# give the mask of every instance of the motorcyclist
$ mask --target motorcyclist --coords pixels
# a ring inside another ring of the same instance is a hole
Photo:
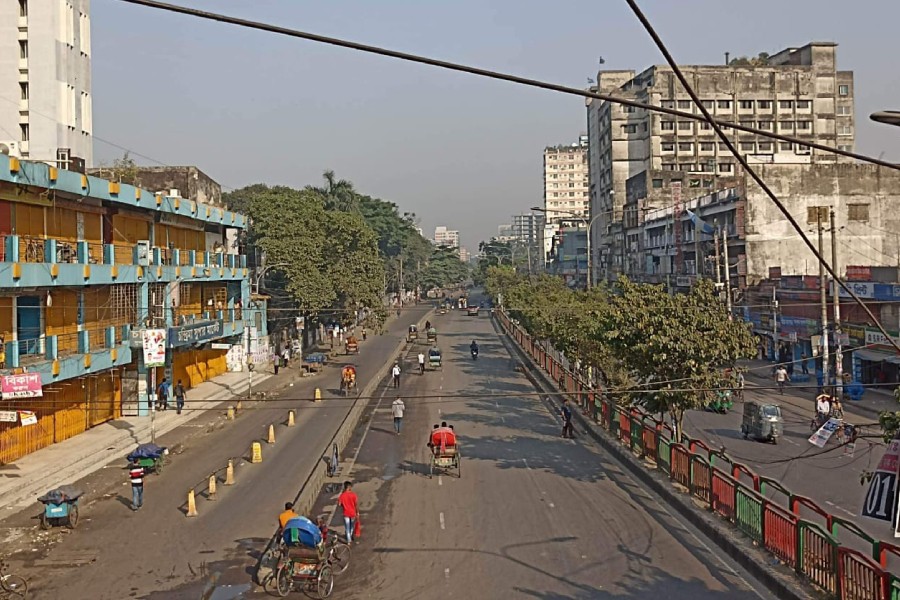
[[[478,354],[479,349],[477,344],[475,340],[474,339],[470,345],[470,351],[474,354]]]

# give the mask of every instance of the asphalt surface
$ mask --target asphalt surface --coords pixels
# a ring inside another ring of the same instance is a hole
[[[781,406],[784,422],[784,436],[775,444],[743,439],[740,428],[743,403],[737,401],[728,415],[693,410],[685,416],[685,428],[688,435],[702,440],[713,449],[725,448],[727,454],[736,461],[748,465],[759,474],[776,479],[794,493],[811,498],[824,509],[839,517],[851,520],[871,535],[888,541],[894,537],[889,523],[858,516],[868,487],[860,483],[860,475],[875,469],[885,449],[876,427],[863,428],[861,437],[853,447],[842,445],[833,438],[821,449],[808,442],[811,433],[810,422],[814,413],[814,390],[801,390],[788,387],[782,396],[775,390],[765,388],[772,385],[767,379],[748,379],[746,399],[764,403],[774,403]],[[849,400],[844,404],[845,420],[857,424],[878,422],[873,415],[860,411]],[[824,519],[804,508],[800,515],[817,523],[823,523]],[[783,504],[784,496],[770,489],[769,497],[778,497]],[[851,543],[857,549],[866,550],[865,546]],[[853,540],[848,536],[841,536],[841,540]]]
[[[560,421],[518,371],[487,316],[469,317],[457,310],[434,319],[444,357],[443,370],[403,376],[399,392],[389,388],[367,412],[369,420],[350,444],[345,470],[360,498],[362,537],[354,547],[351,568],[337,578],[334,598],[399,600],[418,598],[538,598],[546,600],[638,597],[750,599],[772,597],[730,561],[721,558],[723,553],[672,514],[587,438],[560,439]],[[441,420],[454,425],[461,443],[461,477],[454,472],[429,477],[428,432]],[[323,493],[315,513],[333,515],[333,529],[344,531],[333,493]],[[389,405],[399,393],[407,407],[401,435],[395,435]],[[482,350],[477,361],[470,359],[468,347],[474,337]]]
[[[130,511],[131,494],[124,457],[76,484],[88,492],[78,528],[71,532],[62,527],[41,533],[35,517],[42,507],[0,521],[5,556],[11,555],[13,571],[29,580],[29,599],[115,599],[132,598],[184,600],[231,598],[251,589],[250,576],[257,557],[276,528],[276,518],[285,501],[293,499],[355,400],[336,397],[340,367],[333,365],[317,376],[299,379],[297,366],[268,380],[264,386],[285,386],[281,393],[263,402],[250,403],[236,421],[227,423],[219,409],[165,435],[157,442],[174,450],[162,474],[146,477],[143,508],[137,512]],[[390,324],[386,333],[361,342],[361,355],[350,357],[357,366],[360,390],[393,356],[410,323],[418,322],[430,307],[409,308]],[[224,487],[220,478],[215,502],[200,494],[196,499],[199,516],[191,518],[184,516],[189,488],[205,489],[209,474],[224,467],[230,457],[236,457],[235,486]],[[262,441],[263,463],[249,464],[249,449],[252,441]],[[271,445],[264,443],[269,423],[276,424],[276,443]],[[289,408],[296,410],[297,424],[292,429],[284,426]],[[322,388],[324,399],[321,403],[310,402],[315,387]]]

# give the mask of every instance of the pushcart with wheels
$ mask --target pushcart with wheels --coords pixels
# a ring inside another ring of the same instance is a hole
[[[55,525],[64,525],[70,529],[74,529],[77,525],[79,518],[78,502],[84,491],[69,485],[64,485],[50,491],[37,499],[45,506],[40,518],[41,528],[46,530]]]

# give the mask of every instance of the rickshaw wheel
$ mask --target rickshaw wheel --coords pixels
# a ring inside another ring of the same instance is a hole
[[[67,525],[69,529],[75,529],[77,525],[79,518],[78,506],[76,504],[72,504],[69,509]]]
[[[154,466],[156,474],[159,475],[161,474],[163,467],[163,463],[164,461],[163,456],[161,456],[155,460]]]
[[[350,563],[351,553],[350,546],[339,542],[335,541],[331,553],[331,563],[334,567],[334,572],[336,576],[346,571]]]
[[[46,530],[50,530],[51,526],[50,520],[45,511],[45,513],[41,515],[40,520],[40,525],[41,529]]]
[[[276,592],[280,597],[285,597],[290,593],[292,585],[292,566],[290,562],[287,562],[279,566],[275,574]]]
[[[435,468],[435,458],[433,454],[432,454],[430,463],[429,464],[429,478],[433,478],[433,476]]]
[[[319,598],[327,598],[332,594],[334,585],[334,573],[331,567],[326,564],[319,569],[316,582],[316,590]]]

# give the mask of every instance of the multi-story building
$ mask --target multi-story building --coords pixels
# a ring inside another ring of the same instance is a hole
[[[6,463],[122,414],[149,415],[148,381],[181,380],[187,388],[228,370],[241,370],[247,348],[251,353],[266,345],[265,298],[251,295],[246,259],[232,242],[247,224],[246,217],[217,207],[53,167],[0,155],[0,364],[0,382],[4,389],[0,412],[0,462]],[[164,331],[164,366],[152,370],[143,362],[142,330]],[[17,399],[7,395],[7,387],[27,380],[27,389]],[[253,333],[242,340],[245,331]]]
[[[463,247],[459,247],[459,258],[461,262],[465,263],[469,262],[470,258],[471,258],[467,248]]]
[[[83,171],[93,160],[92,125],[90,0],[8,0],[0,4],[0,142],[6,154],[50,163],[60,167]]]
[[[450,230],[445,226],[436,226],[434,234],[434,244],[440,246],[448,246],[454,248],[459,248],[459,232],[456,230]]]
[[[576,220],[568,220],[557,225],[551,244],[549,272],[563,278],[569,286],[583,288],[587,281],[587,232],[584,223]]]
[[[543,154],[544,190],[544,205],[546,221],[550,223],[557,223],[561,220],[571,218],[573,214],[586,217],[589,211],[587,147],[582,136],[577,144],[545,147]]]
[[[714,117],[766,131],[777,132],[850,151],[855,145],[853,72],[837,70],[836,44],[815,42],[799,48],[788,48],[752,65],[689,65],[680,67],[703,103]],[[598,253],[593,262],[602,276],[612,277],[618,268],[612,258],[623,251],[615,246],[616,232],[626,227],[623,221],[629,180],[646,172],[682,173],[678,180],[705,177],[714,189],[723,187],[714,180],[735,176],[739,166],[708,124],[598,100],[587,101],[591,213],[598,223],[592,230],[592,245]],[[618,95],[641,102],[698,114],[699,112],[668,66],[656,65],[638,74],[632,71],[600,71],[593,91]],[[733,144],[754,164],[815,164],[842,161],[840,157],[799,144],[780,142],[747,133],[731,131]],[[643,175],[646,196],[670,178],[654,175]]]
[[[523,244],[532,245],[539,244],[544,221],[544,215],[535,213],[524,213],[526,214],[513,215],[512,230],[512,234],[516,240]]]

